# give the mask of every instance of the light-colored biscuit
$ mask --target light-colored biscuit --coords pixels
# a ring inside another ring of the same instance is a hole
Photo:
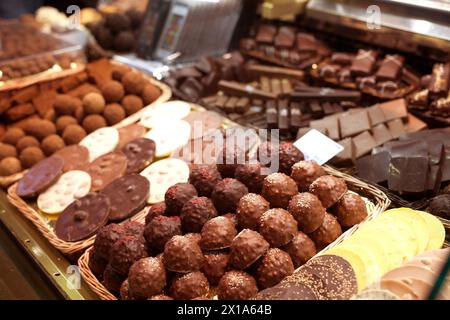
[[[186,121],[181,120],[177,121],[161,123],[156,127],[149,131],[144,137],[153,140],[156,144],[156,157],[163,157],[172,154],[175,150],[184,145],[189,141],[191,130],[191,126]]]
[[[148,109],[143,113],[141,117],[140,124],[148,128],[154,128],[158,126],[163,122],[168,123],[183,119],[185,117],[190,113],[190,107],[189,103],[182,101],[172,101],[160,104]]]
[[[119,140],[119,134],[117,129],[110,127],[104,127],[106,128],[101,128],[93,132],[84,138],[79,144],[86,147],[89,151],[89,158],[90,162],[101,156],[114,150],[118,144]]]

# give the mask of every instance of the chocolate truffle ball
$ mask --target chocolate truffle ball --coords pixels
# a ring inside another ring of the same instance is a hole
[[[43,117],[44,120],[47,120],[52,122],[52,123],[56,121],[56,113],[54,109],[49,109],[51,110],[46,111]]]
[[[46,136],[48,137],[44,138],[41,144],[41,147],[45,155],[49,156],[61,149],[65,146],[64,140],[58,135],[54,134],[55,135]]]
[[[201,239],[199,244],[203,250],[217,250],[227,248],[231,246],[231,244],[237,233],[235,226],[232,220],[222,216],[218,216],[206,222],[203,227],[201,231]]]
[[[192,167],[189,178],[189,182],[196,188],[199,196],[203,196],[208,197],[210,196],[213,190],[216,185],[222,178],[220,174],[215,165],[209,165],[199,164],[201,165],[196,165]]]
[[[86,94],[83,98],[82,103],[83,101],[84,112],[87,114],[100,114],[102,113],[105,106],[105,100],[101,94],[94,92],[93,92]]]
[[[259,231],[264,238],[274,247],[278,247],[286,244],[291,241],[294,236],[298,231],[297,227],[297,223],[293,216],[287,211],[283,209],[279,208],[274,208],[276,209],[271,209],[263,213],[260,219]]]
[[[34,137],[32,136],[24,136],[18,141],[16,146],[17,150],[19,153],[23,150],[28,147],[39,147],[40,145],[39,141]]]
[[[110,126],[116,124],[124,119],[125,119],[126,115],[125,111],[120,104],[116,103],[111,103],[106,105],[104,111],[103,110],[103,115],[107,122]]]
[[[74,114],[74,116],[78,123],[81,123],[83,119],[85,114],[83,106],[80,100],[80,105],[76,107]]]
[[[203,197],[197,197],[199,198],[194,198],[187,201],[182,208],[180,215],[181,221],[182,230],[185,232],[195,232],[197,233],[201,231],[204,224],[209,220],[217,216],[217,212],[212,202],[209,198]]]
[[[119,295],[120,293],[120,289],[122,284],[126,279],[126,275],[123,274],[117,270],[112,266],[108,264],[103,274],[103,282],[105,286],[109,291],[115,295]]]
[[[133,297],[137,299],[147,299],[157,294],[161,293],[166,285],[166,272],[163,264],[160,259],[152,257],[147,257],[139,260],[132,265],[129,271],[128,280],[130,291]]]
[[[320,177],[313,182],[310,186],[309,192],[317,196],[322,203],[323,206],[327,209],[336,203],[347,191],[347,187],[346,183],[343,179],[339,178],[329,175],[325,175]]]
[[[250,192],[256,193],[260,193],[262,189],[263,181],[266,176],[261,173],[262,165],[258,162],[254,164],[242,164],[237,166],[235,172],[235,178],[245,184]]]
[[[135,113],[143,108],[143,104],[142,99],[135,95],[129,94],[122,99],[121,103],[127,115],[128,116],[129,116]]]
[[[64,130],[68,125],[72,124],[76,124],[79,122],[72,116],[68,115],[64,115],[59,117],[58,117],[56,121],[56,128],[58,133],[62,134]]]
[[[202,271],[208,280],[211,285],[217,285],[222,276],[224,275],[227,270],[229,261],[229,254],[222,252],[210,252],[205,254],[205,262],[203,266]]]
[[[351,193],[345,193],[341,198],[332,209],[333,209],[333,213],[337,218],[342,227],[347,228],[351,227],[363,221],[368,215],[367,209],[364,201],[359,195]]]
[[[143,101],[145,105],[148,105],[155,101],[160,95],[161,94],[160,89],[159,89],[155,86],[151,84],[146,84],[143,88],[141,95]]]
[[[450,194],[443,194],[435,197],[430,201],[429,208],[429,212],[433,214],[441,217],[446,219],[450,219]]]
[[[236,215],[238,224],[241,228],[246,229],[258,230],[259,226],[259,220],[263,213],[270,209],[270,204],[261,196],[257,194],[252,193],[248,193],[241,198],[238,204],[236,211]]]
[[[83,127],[86,131],[88,133],[90,133],[96,131],[96,130],[107,126],[106,120],[100,115],[96,114],[92,114],[85,117],[82,123]]]
[[[291,258],[295,268],[297,268],[304,264],[310,259],[317,253],[315,245],[313,241],[303,232],[299,231],[294,237],[291,242],[281,248],[289,254]]]
[[[258,290],[257,285],[255,280],[252,276],[245,272],[241,271],[228,271],[220,280],[217,289],[218,300],[247,300],[251,298],[257,294]]]
[[[246,153],[238,147],[234,146],[230,148],[226,146],[220,151],[216,162],[218,171],[219,171],[222,177],[227,178],[234,178],[236,168],[240,164],[245,163],[248,157],[244,154]]]
[[[25,129],[26,133],[35,137],[39,140],[41,140],[46,137],[52,134],[56,134],[56,128],[53,122],[46,120],[37,119],[33,119],[28,121],[25,127]]]
[[[134,29],[136,29],[140,27],[144,17],[144,13],[142,11],[135,9],[130,9],[125,12],[125,13],[128,17],[130,19],[131,27]]]
[[[257,260],[264,255],[269,248],[269,243],[265,240],[263,236],[257,232],[249,229],[244,229],[233,239],[230,250],[230,262],[235,268],[243,270],[247,268],[253,264]]]
[[[145,219],[145,225],[149,224],[154,218],[158,216],[162,216],[166,215],[166,207],[165,202],[160,202],[151,206],[149,209]]]
[[[147,224],[145,228],[144,235],[149,247],[159,252],[163,251],[166,244],[173,236],[177,235],[181,235],[181,225],[180,218],[177,216],[170,217],[164,216],[156,216]]]
[[[110,30],[102,26],[98,28],[97,32],[95,33],[95,37],[98,43],[101,47],[105,49],[109,49],[112,48],[114,38]]]
[[[102,279],[103,275],[108,263],[108,260],[102,258],[96,253],[95,249],[90,252],[88,265],[90,269],[97,278]]]
[[[137,261],[147,256],[147,251],[144,243],[140,237],[132,236],[123,236],[114,244],[111,250],[110,257],[110,262],[111,266],[119,272],[125,275],[127,274],[131,266]]]
[[[113,245],[124,235],[124,230],[122,226],[118,224],[112,223],[100,228],[97,234],[94,242],[94,246],[96,254],[103,259],[109,261],[111,256],[111,252]]]
[[[291,178],[297,183],[298,188],[300,192],[307,192],[311,184],[318,178],[322,176],[326,175],[326,173],[322,166],[314,161],[300,161],[295,164],[292,168]]]
[[[290,177],[282,173],[273,173],[265,178],[263,182],[262,196],[269,201],[272,207],[287,208],[289,202],[292,197],[298,193],[297,185]]]
[[[129,31],[122,31],[115,37],[113,45],[115,50],[119,52],[127,52],[132,50],[135,44],[135,39],[133,33]]]
[[[129,17],[123,13],[110,13],[106,15],[105,20],[105,26],[115,33],[118,33],[123,30],[129,30],[131,26],[131,23]]]
[[[237,205],[241,197],[248,193],[248,190],[246,186],[237,180],[232,178],[226,178],[221,181],[217,183],[211,195],[211,198],[216,208],[219,212],[223,214],[236,211]]]
[[[342,234],[342,230],[340,225],[337,220],[333,215],[326,213],[322,225],[316,230],[310,234],[309,233],[310,238],[314,241],[318,250],[321,250],[334,241]]]
[[[62,136],[63,139],[67,145],[77,144],[86,136],[86,132],[81,126],[74,124],[70,125],[68,125],[65,129]]]
[[[189,273],[176,276],[173,281],[170,290],[172,297],[178,300],[189,300],[200,297],[205,297],[209,292],[209,284],[207,279],[202,272],[197,271]]]
[[[158,295],[156,295],[150,298],[149,300],[175,300],[172,297],[162,294]]]
[[[144,229],[145,228],[144,224],[137,221],[128,220],[128,221],[123,222],[122,226],[124,230],[124,235],[135,236],[139,237],[143,237]],[[142,239],[143,241],[145,240],[143,239]]]
[[[191,240],[192,240],[198,244],[200,243],[201,238],[201,234],[199,233],[188,233],[184,234],[185,237]]]
[[[141,74],[135,71],[128,71],[128,72],[124,74],[121,80],[125,90],[128,94],[136,95],[140,95],[142,91],[145,84]]]
[[[187,273],[197,271],[201,269],[204,263],[204,257],[201,250],[199,246],[192,238],[188,238],[184,236],[177,235],[171,238],[166,244],[164,249],[164,253],[163,257],[165,266],[168,270],[175,272],[183,273]]]
[[[54,105],[54,109],[57,115],[71,115],[74,113],[76,106],[76,99],[73,97],[69,95],[65,94],[58,94],[55,98]]]
[[[129,283],[127,278],[122,284],[120,288],[120,299],[123,300],[133,300],[133,298],[132,296],[129,287]]]
[[[8,144],[12,145],[16,145],[20,139],[24,137],[25,136],[25,132],[22,129],[13,127],[13,128],[8,129],[2,137],[2,142]]]
[[[45,156],[43,152],[40,148],[36,147],[28,147],[23,150],[20,154],[19,158],[24,168],[30,168],[45,158]]]
[[[262,258],[261,260],[257,262],[255,272],[255,277],[260,288],[266,288],[273,287],[286,277],[294,273],[294,266],[289,254],[280,249],[274,248],[270,248],[267,252]]]
[[[304,156],[302,152],[290,142],[284,142],[279,145],[279,172],[284,173],[287,175],[291,175],[291,169],[294,164],[304,159]]]
[[[288,210],[296,220],[298,223],[298,228],[306,233],[310,233],[318,229],[322,225],[323,221],[326,211],[319,199],[315,195],[306,192],[295,195],[289,202]]]
[[[130,68],[128,66],[124,65],[113,65],[112,68],[112,77],[114,80],[121,81],[122,77],[128,72],[130,71]]]
[[[17,158],[13,157],[6,157],[0,161],[0,176],[7,176],[12,175],[18,173],[22,171],[22,167],[20,162]]]
[[[0,160],[9,157],[15,157],[17,156],[17,152],[15,147],[11,145],[2,143],[0,143]]]
[[[106,102],[119,102],[124,97],[125,93],[124,89],[121,83],[117,81],[113,80],[112,80],[105,82],[101,87],[101,92]]]
[[[168,189],[165,194],[165,200],[167,211],[170,215],[180,215],[182,209],[184,204],[198,195],[197,191],[193,185],[188,183],[177,183]]]

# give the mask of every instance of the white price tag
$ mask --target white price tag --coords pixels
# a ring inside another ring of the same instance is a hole
[[[344,149],[344,147],[334,141],[318,131],[314,129],[312,129],[294,143],[294,144],[304,155],[306,160],[311,160],[315,161],[322,166],[324,164]]]

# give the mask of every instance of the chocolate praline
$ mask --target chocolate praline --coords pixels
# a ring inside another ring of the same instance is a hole
[[[223,178],[234,178],[236,169],[239,164],[245,163],[248,158],[244,151],[239,148],[235,146],[231,148],[227,148],[226,145],[219,154],[217,161],[217,168]]]
[[[124,229],[124,235],[134,236],[141,237],[143,236],[144,228],[145,228],[144,224],[141,223],[137,221],[133,221],[129,220],[123,223],[122,226]]]
[[[183,232],[192,232],[196,233],[201,231],[204,224],[209,220],[217,216],[217,211],[214,206],[212,202],[209,198],[203,197],[197,197],[199,198],[194,198],[186,202],[183,207],[180,214],[182,228]]]
[[[204,196],[209,197],[213,190],[216,185],[222,178],[218,170],[216,165],[206,165],[202,164],[200,165],[196,165],[192,167],[189,178],[189,182],[196,188],[199,196]]]
[[[184,204],[191,199],[197,196],[197,191],[193,185],[188,183],[177,183],[169,188],[166,192],[165,197],[166,209],[169,215],[179,215]]]
[[[119,296],[120,292],[121,284],[125,281],[126,277],[127,276],[118,271],[113,267],[109,264],[108,264],[103,274],[103,283],[108,290],[115,295]]]
[[[429,212],[440,217],[448,219],[450,218],[450,194],[443,194],[435,197],[430,201],[429,208]]]
[[[227,248],[231,246],[231,244],[237,233],[235,226],[231,219],[221,216],[212,219],[206,222],[203,227],[201,231],[201,239],[199,243],[201,248],[204,250],[217,250]]]
[[[241,271],[228,271],[220,280],[217,289],[218,300],[247,300],[251,298],[257,294],[258,290],[257,285],[255,280],[252,276],[245,272]]]
[[[293,263],[295,268],[299,267],[305,263],[310,259],[317,253],[315,245],[313,241],[303,232],[299,231],[294,237],[291,242],[281,248],[289,254]]]
[[[368,215],[367,209],[364,201],[359,195],[351,193],[345,193],[342,197],[333,207],[332,213],[336,216],[338,220],[342,227],[347,228],[351,227],[363,221]]]
[[[294,236],[298,231],[297,226],[297,222],[291,214],[287,211],[283,209],[279,208],[275,208],[264,212],[260,218],[259,231],[264,238],[269,242],[271,246],[278,247],[286,244],[291,241]]]
[[[265,178],[263,183],[262,194],[261,194],[265,199],[269,201],[272,207],[276,207],[286,209],[291,198],[298,193],[297,185],[290,177],[282,173],[273,173]]]
[[[309,235],[311,239],[315,242],[317,248],[320,250],[322,249],[334,241],[342,234],[342,230],[340,225],[337,220],[333,215],[326,213],[322,225],[316,230]]]
[[[304,160],[304,156],[302,152],[290,142],[282,142],[279,147],[279,172],[289,175],[291,174],[291,170],[293,165],[299,161]]]
[[[178,300],[189,300],[200,297],[205,297],[209,292],[209,284],[207,279],[202,272],[197,271],[189,273],[176,276],[172,283],[170,290],[172,297]]]
[[[249,192],[260,193],[262,188],[263,181],[266,176],[261,173],[262,166],[259,162],[252,164],[241,164],[236,167],[235,174],[235,178],[245,184],[249,190]]]
[[[248,193],[241,198],[238,204],[236,211],[236,215],[238,224],[240,228],[247,229],[258,230],[259,226],[259,219],[263,213],[270,209],[270,204],[261,196],[257,194],[252,193]]]
[[[322,224],[326,211],[319,199],[314,195],[306,192],[295,195],[289,202],[288,210],[296,220],[298,223],[298,228],[306,233],[310,233],[314,231],[319,228]]]
[[[105,226],[100,229],[97,234],[94,243],[94,247],[97,255],[103,259],[109,261],[112,248],[115,243],[123,236],[124,232],[124,228],[120,225],[113,223]]]
[[[146,240],[149,247],[159,252],[163,251],[165,246],[166,242],[176,235],[181,235],[181,222],[178,216],[169,217],[165,216],[157,216],[146,226],[144,232],[144,236]]]
[[[129,287],[128,279],[126,279],[126,280],[122,282],[120,289],[120,299],[123,300],[133,300],[133,298],[130,292]]]
[[[229,178],[225,178],[216,185],[212,193],[211,198],[215,206],[219,213],[225,214],[226,213],[235,212],[238,203],[241,197],[248,193],[247,187],[236,179]]]
[[[198,244],[193,240],[186,237],[177,235],[173,237],[167,242],[165,247],[164,252],[163,258],[165,266],[168,270],[175,272],[183,273],[187,273],[196,271],[200,270],[204,263],[204,257],[200,248]]]
[[[147,256],[147,250],[144,243],[141,238],[134,236],[122,236],[114,245],[111,250],[110,263],[113,268],[124,275],[128,274],[129,268],[138,260]]]
[[[166,215],[166,206],[165,202],[161,202],[155,204],[150,207],[146,216],[145,221],[145,225],[149,224],[154,218],[158,216],[162,216]]]
[[[108,263],[108,260],[104,259],[97,254],[94,247],[94,250],[91,251],[89,255],[89,260],[88,264],[90,269],[93,273],[98,279],[101,279]]]
[[[128,278],[130,292],[135,299],[147,299],[157,294],[161,293],[166,285],[166,272],[163,264],[160,259],[152,257],[148,257],[139,260],[132,265],[129,271]]]
[[[331,175],[326,175],[318,178],[310,185],[309,192],[317,196],[322,203],[323,206],[327,209],[336,203],[347,191],[347,187],[346,183],[343,179],[335,177]]]
[[[243,229],[233,240],[230,249],[230,262],[235,268],[243,270],[250,266],[262,256],[264,255],[269,248],[269,243],[265,240],[263,236],[257,232],[249,229]]]
[[[262,259],[257,262],[255,272],[255,277],[260,288],[264,288],[263,289],[274,286],[280,282],[286,277],[294,273],[294,266],[289,254],[280,249],[274,248],[270,248],[267,252],[262,258]]]
[[[294,164],[292,168],[291,177],[297,184],[298,188],[300,192],[307,192],[311,184],[318,178],[326,174],[325,170],[317,162],[313,161],[301,161]]]
[[[152,296],[152,297],[147,300],[175,300],[171,297],[163,294],[159,294],[159,295]]]
[[[210,252],[205,254],[205,263],[203,266],[202,271],[208,280],[211,285],[217,285],[220,279],[224,274],[227,270],[229,262],[229,254],[224,252]]]

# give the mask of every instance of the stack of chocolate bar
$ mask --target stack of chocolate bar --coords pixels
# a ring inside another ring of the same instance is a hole
[[[360,49],[356,54],[339,52],[333,53],[330,58],[319,64],[318,67],[311,72],[312,76],[320,80],[325,83],[336,85],[347,88],[357,89],[364,93],[383,99],[393,99],[405,96],[418,87],[420,83],[420,79],[412,69],[406,66],[404,57],[397,54],[381,57],[377,51]]]
[[[399,141],[389,142],[378,148],[374,149],[371,155],[361,158],[356,162],[357,172],[358,176],[373,183],[386,185],[388,189],[402,195],[416,195],[423,196],[426,192],[435,194],[446,184],[450,182],[450,129],[434,129],[403,135]]]
[[[278,27],[271,24],[262,24],[257,28],[253,37],[245,38],[241,40],[240,47],[242,53],[256,59],[281,66],[303,69],[307,68],[322,61],[325,57],[329,56],[331,52],[327,46],[322,42],[314,37],[314,35],[308,33],[300,32],[295,28],[290,26],[282,26]]]

